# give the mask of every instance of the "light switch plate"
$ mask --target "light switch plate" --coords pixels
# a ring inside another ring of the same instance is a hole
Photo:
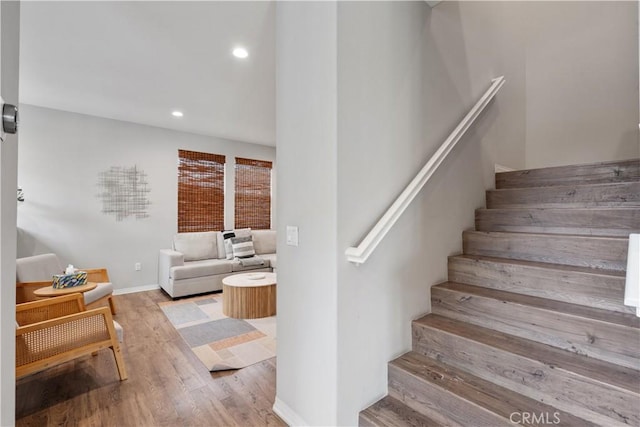
[[[298,227],[296,226],[286,226],[286,244],[292,246],[298,246]]]

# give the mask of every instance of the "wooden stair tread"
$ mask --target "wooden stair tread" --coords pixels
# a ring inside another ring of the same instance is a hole
[[[561,208],[519,207],[515,208],[477,209],[475,213],[476,231],[500,231],[537,232],[563,234],[569,234],[628,237],[630,233],[640,232],[640,207],[605,207],[575,208],[571,209]]]
[[[522,260],[506,258],[494,257],[480,255],[461,254],[457,255],[453,255],[449,258],[463,258],[472,260],[485,261],[517,265],[527,266],[535,268],[551,269],[560,272],[577,272],[587,274],[600,275],[604,276],[625,277],[625,272],[617,270],[599,269],[588,267],[539,262],[535,261]]]
[[[624,367],[603,361],[572,353],[526,339],[443,317],[438,315],[430,314],[414,321],[414,324],[438,329],[447,333],[455,335],[529,359],[537,360],[555,369],[562,369],[636,394],[640,397],[640,370]]]
[[[591,319],[597,321],[609,323],[632,328],[640,328],[640,318],[633,314],[615,312],[574,304],[537,297],[465,284],[452,282],[446,282],[435,286],[439,287],[499,300],[521,305],[527,305],[551,312],[555,311],[572,316]]]
[[[425,415],[414,410],[398,400],[390,396],[387,396],[360,412],[360,425],[365,426],[409,427],[439,427],[443,425],[435,421]]]
[[[625,274],[621,271],[611,270],[600,270],[592,268],[543,263],[539,262],[469,255],[458,255],[448,257],[448,275],[449,281],[561,301],[612,311],[635,314],[635,308],[624,305]]]
[[[577,165],[548,167],[497,173],[495,179],[497,188],[503,188],[519,186],[528,186],[532,185],[545,186],[553,185],[559,181],[564,182],[572,180],[582,183],[585,179],[592,183],[599,182],[619,182],[632,181],[640,179],[640,159],[630,159],[628,160],[601,162]]]
[[[635,207],[640,206],[640,182],[629,182],[589,184],[559,185],[548,187],[507,188],[486,191],[486,202],[487,208],[514,208],[525,207],[550,208],[561,208],[565,209],[574,208],[601,207]]]
[[[444,284],[432,287],[432,313],[438,315],[541,343],[573,353],[586,356],[637,370],[640,359],[640,346],[629,344],[638,341],[640,334],[638,318],[633,314],[610,311],[611,316],[604,310],[553,300],[476,286],[448,282]]]
[[[523,413],[548,414],[558,413],[563,425],[572,426],[590,426],[595,424],[560,410],[554,407],[523,395],[478,377],[459,369],[445,364],[416,352],[411,351],[390,362],[390,366],[394,366],[407,372],[423,381],[433,383],[442,389],[462,399],[496,414],[508,420],[511,414],[515,412]]]
[[[620,237],[585,236],[579,235],[561,234],[473,231],[469,230],[463,232],[463,250],[465,254],[490,256],[579,266],[603,269],[625,271],[626,267],[626,257],[628,245],[628,238]]]

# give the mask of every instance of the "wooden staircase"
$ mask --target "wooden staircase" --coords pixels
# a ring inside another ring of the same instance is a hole
[[[640,425],[640,321],[632,308],[623,305],[628,234],[640,232],[640,160],[623,161],[519,171],[496,174],[496,190],[487,191],[487,209],[476,210],[476,231],[463,232],[463,255],[449,257],[449,281],[431,288],[432,313],[412,322],[413,350],[388,364],[389,395],[360,413],[360,424],[378,426],[507,426],[511,425],[612,426]]]

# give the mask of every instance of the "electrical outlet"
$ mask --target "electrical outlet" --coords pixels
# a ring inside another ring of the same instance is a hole
[[[139,262],[135,263],[135,271],[141,271],[142,267],[141,268],[141,264],[142,263]]]

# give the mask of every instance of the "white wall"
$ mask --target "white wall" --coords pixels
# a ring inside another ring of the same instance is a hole
[[[7,135],[5,141],[0,144],[0,426],[10,426],[15,424],[15,267],[16,245],[16,194],[18,143],[18,135]],[[0,2],[0,92],[7,103],[18,105],[19,24],[20,2]]]
[[[278,328],[277,395],[274,410],[292,425],[336,425],[337,394],[336,335],[337,308],[336,243],[337,140],[336,129],[336,4],[332,2],[278,2],[276,16],[277,77],[276,92],[277,105],[278,219]],[[299,226],[299,247],[286,246],[284,232],[286,225]]]
[[[233,163],[236,156],[275,161],[275,148],[191,134],[27,105],[21,105],[21,137],[18,182],[25,192],[25,202],[18,205],[18,257],[54,251],[62,262],[87,267],[107,267],[114,287],[118,289],[157,284],[157,258],[159,249],[170,247],[173,235],[177,232],[177,170],[178,148],[227,155],[226,201],[225,206],[227,227],[233,227],[233,193],[234,184]],[[150,205],[148,209],[149,217],[144,219],[127,218],[118,222],[113,215],[101,214],[102,202],[97,196],[100,190],[97,184],[99,173],[113,166],[131,167],[135,165],[147,174]],[[135,262],[142,262],[142,271],[134,271]]]
[[[464,7],[444,2],[432,10],[423,2],[345,2],[338,5],[338,263],[338,424],[355,425],[359,411],[387,393],[387,362],[411,348],[411,320],[430,311],[429,287],[447,279],[447,255],[461,253],[461,231],[473,226],[474,209],[484,205],[484,190],[493,186],[494,162],[524,166],[523,108],[508,108],[510,100],[522,99],[523,77],[516,64],[506,64],[499,35],[505,28],[498,21],[503,11],[500,4],[469,4]],[[344,259],[343,250],[358,243],[490,84],[491,78],[507,73],[507,83],[468,135],[464,137],[367,262],[360,266],[351,265]]]
[[[619,1],[615,2],[540,2],[519,4],[520,13],[529,18],[521,30],[526,33],[524,49],[526,53],[526,100],[527,116],[526,159],[527,167],[537,167],[635,158],[640,157],[640,148],[638,126],[638,1]]]

